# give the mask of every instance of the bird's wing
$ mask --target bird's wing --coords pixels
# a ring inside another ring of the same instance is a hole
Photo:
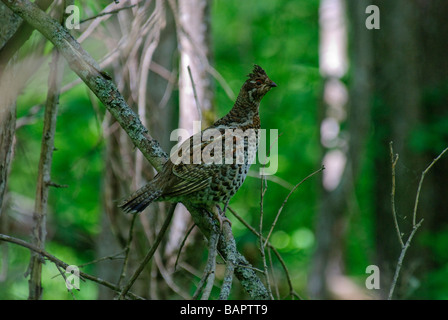
[[[171,171],[175,177],[171,182],[163,195],[174,196],[186,195],[202,189],[208,186],[213,178],[220,172],[220,166],[224,160],[222,156],[223,151],[222,142],[224,137],[218,134],[209,139],[201,139],[198,141],[194,141],[192,136],[180,146],[178,150],[181,154],[176,151],[178,157],[173,163]]]

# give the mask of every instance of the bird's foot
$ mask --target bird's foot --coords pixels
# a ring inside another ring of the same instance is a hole
[[[222,231],[223,227],[223,223],[225,222],[229,223],[230,227],[232,225],[231,221],[225,216],[225,212],[223,212],[219,206],[214,207],[216,208],[213,212],[215,217],[218,221],[220,226],[220,231]]]

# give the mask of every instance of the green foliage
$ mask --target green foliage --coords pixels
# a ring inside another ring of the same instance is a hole
[[[412,135],[410,143],[415,152],[422,154],[422,153],[429,152],[435,155],[440,153],[446,147],[448,139],[448,134],[447,130],[448,126],[448,109],[446,108],[446,104],[448,88],[448,82],[444,81],[437,85],[426,88],[423,92],[423,101],[429,112],[426,113],[427,118],[425,122],[419,123],[416,127]]]

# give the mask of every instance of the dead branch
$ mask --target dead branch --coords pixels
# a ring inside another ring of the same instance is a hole
[[[193,296],[193,300],[197,299],[202,291],[201,300],[208,300],[214,283],[215,277],[216,266],[217,248],[218,243],[219,235],[218,233],[212,233],[209,239],[209,246],[208,244],[209,251],[206,265],[204,269],[203,274],[195,292]]]
[[[292,285],[292,281],[289,272],[285,263],[277,249],[269,242],[267,242],[267,247],[274,252],[274,253],[281,264],[284,270],[285,276],[286,276],[290,292],[291,297],[296,297],[294,298],[302,299],[295,291]],[[250,231],[256,236],[261,238],[261,240],[266,241],[266,239],[254,228],[249,224],[234,210],[229,206],[228,208],[231,213]],[[255,270],[262,273],[265,271],[259,270]]]
[[[262,175],[260,181],[260,211],[259,234],[259,247],[261,259],[263,263],[263,267],[265,280],[268,292],[271,299],[273,300],[273,297],[270,283],[268,266],[267,265],[265,253],[266,243],[263,243],[263,236],[262,238],[263,230],[263,217],[264,219],[263,204],[264,196],[267,191],[268,187],[266,177],[265,175]],[[264,170],[264,165],[263,168]]]
[[[118,297],[120,299],[125,296],[147,264],[150,261],[159,245],[170,223],[173,216],[174,210],[177,204],[172,204],[169,210],[168,209],[168,214],[163,225],[160,230],[155,241],[148,252],[143,260],[140,264],[139,267],[134,273],[130,280],[123,287]]]
[[[134,5],[125,6],[120,8],[105,12],[102,12],[94,16],[90,17],[87,18],[80,21],[81,24],[91,20],[93,20],[106,15],[110,15],[115,14],[123,10],[129,9],[134,7],[138,4],[132,4]]]
[[[325,168],[323,165],[321,168],[310,174],[302,180],[297,184],[294,187],[287,196],[280,207],[276,216],[273,223],[272,224],[267,237],[265,241],[264,245],[265,247],[272,233],[278,219],[281,213],[289,198],[292,194],[300,185],[313,176],[318,173],[324,170]]]
[[[394,155],[393,148],[393,144],[394,143],[390,142],[390,149],[391,165],[392,187],[391,194],[391,198],[392,212],[394,220],[394,224],[396,229],[398,238],[402,248],[404,247],[404,244],[402,238],[402,234],[399,228],[396,211],[395,200],[395,169],[399,156],[398,154]]]
[[[56,265],[64,269],[69,268],[69,264],[61,260],[42,249],[32,244],[17,238],[2,234],[0,234],[0,241],[3,241],[15,244],[26,248],[30,250],[47,259]],[[109,282],[102,279],[80,271],[80,277],[94,282],[109,288],[117,292],[120,292],[121,288]],[[136,295],[131,292],[128,292],[127,295],[130,299],[134,299],[145,300],[137,295]]]
[[[62,79],[63,69],[59,52],[55,49],[50,69],[50,74],[48,84],[48,89],[47,100],[45,108],[44,127],[42,137],[40,161],[39,162],[37,186],[35,204],[33,215],[34,224],[32,233],[33,239],[33,243],[38,247],[44,249],[46,237],[46,227],[47,205],[49,192],[49,188],[52,184],[51,179],[51,169],[54,146],[54,139],[56,127],[57,113],[59,100],[60,86]],[[30,259],[29,274],[30,272],[29,289],[29,299],[33,300],[40,299],[42,294],[41,278],[42,264],[41,258],[37,254],[33,253]]]
[[[443,150],[426,168],[422,173],[421,176],[418,187],[413,211],[412,230],[408,237],[405,244],[403,243],[396,216],[394,201],[395,193],[395,166],[398,159],[398,154],[394,157],[392,142],[390,144],[390,149],[392,168],[392,185],[391,200],[393,208],[393,212],[395,223],[396,229],[400,240],[401,250],[397,263],[394,275],[389,292],[388,301],[392,299],[393,295],[396,285],[406,253],[416,232],[419,228],[424,220],[423,218],[418,222],[416,222],[417,213],[418,209],[419,199],[424,178],[429,171],[444,154],[448,151],[448,147]]]

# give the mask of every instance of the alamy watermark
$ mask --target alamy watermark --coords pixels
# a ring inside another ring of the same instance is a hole
[[[80,8],[76,5],[68,5],[65,11],[67,16],[65,23],[65,27],[70,30],[75,29],[80,29]],[[365,13],[370,15],[366,18],[365,24],[366,28],[370,30],[375,29],[380,29],[380,10],[378,6],[374,5],[370,5],[366,7]]]
[[[380,270],[378,266],[376,265],[368,265],[366,269],[366,273],[371,274],[366,278],[365,283],[365,287],[370,290],[373,289],[380,289]]]
[[[66,268],[65,273],[66,271],[65,284],[67,288],[67,289],[71,290],[73,289],[80,290],[80,281],[79,283],[80,275],[79,268],[75,265],[70,265]]]
[[[183,163],[186,164],[254,164],[258,157],[258,161],[262,166],[259,171],[260,175],[272,175],[276,173],[278,168],[278,129],[269,129],[269,143],[267,143],[267,130],[263,129],[251,129],[243,130],[236,128],[212,128],[200,131],[201,125],[201,121],[194,121],[193,126],[193,135],[190,140],[190,132],[185,129],[177,129],[172,132],[170,136],[170,141],[179,141],[171,150],[170,155],[171,161],[175,164]]]
[[[65,27],[70,30],[75,29],[80,29],[80,10],[78,6],[76,5],[70,5],[66,7],[65,13],[68,14],[65,21]]]
[[[380,29],[380,10],[378,6],[374,5],[370,5],[366,7],[366,11],[365,12],[366,14],[370,14],[367,18],[365,22],[365,24],[366,28],[370,30],[375,29]]]

